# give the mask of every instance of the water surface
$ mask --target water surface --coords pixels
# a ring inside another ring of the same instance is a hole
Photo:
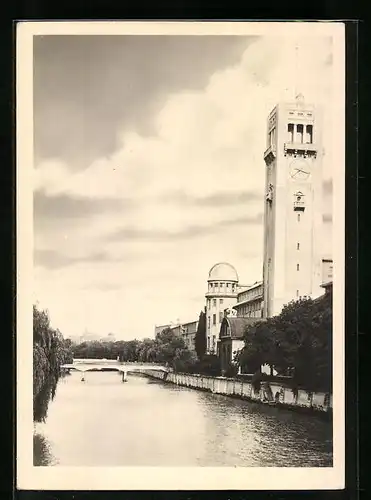
[[[89,372],[85,374],[85,382],[81,382],[81,374],[73,371],[70,376],[60,379],[55,398],[50,404],[46,423],[35,424],[34,453],[34,465],[89,466],[217,466],[301,467],[332,466],[332,425],[314,416],[301,414],[291,411],[184,388],[139,376],[128,376],[128,383],[123,383],[118,372]]]

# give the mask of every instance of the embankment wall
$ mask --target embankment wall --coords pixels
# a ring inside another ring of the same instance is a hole
[[[328,393],[314,392],[310,392],[300,389],[294,394],[291,388],[286,387],[282,384],[273,382],[262,382],[259,390],[254,390],[251,382],[234,379],[219,377],[215,377],[193,374],[165,372],[156,370],[137,370],[141,373],[150,377],[164,381],[164,382],[199,390],[207,391],[213,393],[252,401],[264,404],[271,404],[280,407],[324,415],[332,415],[332,395]]]

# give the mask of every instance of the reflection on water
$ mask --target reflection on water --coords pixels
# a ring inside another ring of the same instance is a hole
[[[332,425],[315,417],[272,407],[165,384],[138,376],[129,376],[128,383],[123,383],[116,372],[90,372],[85,375],[85,383],[81,383],[81,375],[76,372],[58,382],[58,396],[50,403],[49,414],[45,422],[36,424],[34,455],[34,465],[93,466],[268,466],[305,467],[332,466]]]
[[[50,445],[44,436],[38,433],[35,433],[33,439],[33,448],[34,462],[34,466],[47,466],[56,464],[55,458],[51,452]]]

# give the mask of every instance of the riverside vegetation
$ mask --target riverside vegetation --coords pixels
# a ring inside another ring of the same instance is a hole
[[[33,396],[34,422],[41,422],[46,419],[49,402],[54,398],[58,380],[61,375],[61,371],[60,367],[62,364],[72,362],[73,358],[71,346],[72,344],[69,339],[64,339],[60,331],[52,328],[50,324],[49,316],[47,311],[40,311],[34,304],[33,311]]]
[[[244,333],[244,348],[236,354],[225,376],[236,377],[239,364],[242,369],[242,374],[249,374],[252,384],[257,388],[264,379],[269,380],[274,376],[261,373],[261,365],[268,365],[277,372],[276,380],[283,376],[294,392],[299,390],[332,392],[332,294],[328,293],[315,300],[307,298],[294,301],[286,306],[280,315],[247,327]],[[42,421],[46,416],[49,401],[54,397],[58,379],[61,375],[60,364],[73,362],[73,358],[118,359],[123,362],[148,362],[165,364],[176,372],[216,376],[221,375],[218,356],[206,354],[206,316],[203,310],[200,314],[198,328],[195,340],[196,352],[188,349],[182,338],[174,336],[171,329],[166,328],[153,339],[107,342],[103,341],[93,341],[74,344],[68,339],[64,339],[60,332],[51,328],[47,312],[38,310],[34,305],[34,421]]]

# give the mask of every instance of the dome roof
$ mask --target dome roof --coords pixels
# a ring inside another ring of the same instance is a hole
[[[228,263],[223,262],[215,264],[211,269],[210,268],[208,281],[229,281],[238,282],[238,275],[236,269],[232,265]]]

